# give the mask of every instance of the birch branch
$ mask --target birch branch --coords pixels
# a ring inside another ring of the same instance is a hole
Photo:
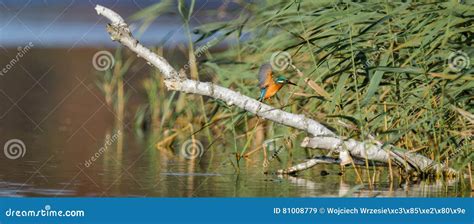
[[[189,79],[183,74],[178,73],[164,58],[156,54],[139,43],[132,35],[128,26],[120,15],[113,11],[98,4],[95,8],[97,13],[109,19],[112,23],[107,25],[107,29],[113,41],[117,41],[126,46],[140,57],[144,58],[147,62],[160,70],[164,77],[164,82],[168,90],[179,91],[207,96],[224,101],[229,105],[234,105],[253,114],[280,124],[307,132],[311,137],[306,138],[301,145],[302,147],[319,148],[339,152],[346,150],[354,157],[382,162],[387,162],[390,158],[395,161],[397,165],[404,167],[408,172],[414,169],[425,171],[432,167],[437,171],[445,171],[454,172],[450,168],[443,165],[434,163],[433,161],[421,155],[384,150],[381,145],[362,142],[354,140],[344,140],[340,137],[318,122],[303,115],[290,113],[273,107],[241,94],[239,92],[208,82],[202,82]],[[306,166],[301,166],[298,168],[310,167],[307,163]],[[317,162],[310,159],[309,163]]]
[[[300,171],[308,169],[316,165],[321,164],[343,164],[343,161],[339,158],[335,158],[323,156],[318,156],[320,157],[315,157],[308,160],[304,162],[290,167],[286,169],[281,169],[276,171],[275,173],[278,174],[294,174]],[[351,163],[353,162],[355,165],[364,166],[365,166],[365,162],[361,159],[354,159]],[[368,164],[371,166],[373,165],[378,166],[387,166],[387,163],[377,162],[374,161]]]
[[[313,158],[306,161],[290,167],[286,169],[283,169],[277,170],[276,174],[293,174],[300,171],[308,169],[315,166],[319,164],[340,164],[340,160],[338,159],[327,157],[316,157],[318,158]]]

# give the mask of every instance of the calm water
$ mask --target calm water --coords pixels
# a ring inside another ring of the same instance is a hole
[[[136,105],[144,102],[144,92],[141,81],[148,70],[148,66],[142,63],[136,63],[125,77],[127,81],[126,89],[130,94],[128,112],[121,132],[115,129],[114,111],[105,104],[103,96],[95,84],[98,74],[91,65],[91,58],[99,49],[75,49],[71,50],[51,49],[33,49],[5,75],[0,77],[0,143],[4,144],[11,139],[21,140],[25,146],[25,155],[16,159],[8,159],[4,153],[0,153],[0,196],[18,197],[31,196],[105,196],[208,197],[283,197],[352,196],[356,197],[407,196],[423,197],[432,196],[470,196],[470,191],[462,189],[460,182],[437,182],[399,183],[389,184],[385,172],[379,172],[375,186],[359,185],[353,171],[349,169],[345,175],[338,176],[339,166],[324,165],[302,173],[299,177],[263,175],[262,153],[256,153],[248,159],[241,161],[239,173],[229,161],[232,156],[232,150],[225,147],[212,147],[204,153],[200,160],[188,160],[180,154],[180,141],[164,149],[157,149],[156,144],[163,137],[161,133],[139,135],[131,128]],[[305,154],[300,148],[292,160],[272,161],[269,169],[283,168],[292,161],[301,161]],[[15,48],[1,54],[0,60],[3,64],[16,54]],[[330,175],[320,176],[322,170],[328,171]],[[203,146],[207,147],[206,141],[202,139]]]

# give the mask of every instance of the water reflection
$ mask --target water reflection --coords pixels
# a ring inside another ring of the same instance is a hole
[[[332,187],[337,189],[337,194],[332,193],[328,194],[319,194],[324,191],[324,184],[318,183],[311,180],[299,177],[279,175],[278,177],[282,179],[286,180],[295,185],[309,190],[300,196],[307,197],[321,196],[326,197],[405,197],[439,197],[451,195],[456,195],[456,190],[460,190],[457,188],[460,181],[455,179],[446,181],[438,180],[422,180],[418,182],[411,182],[407,181],[399,183],[386,182],[378,183],[371,187],[367,184],[356,184],[346,181],[344,176],[339,176],[339,182]],[[465,196],[467,196],[467,192],[465,192]]]
[[[70,190],[49,189],[45,188],[38,188],[32,185],[28,184],[20,183],[0,182],[0,189],[2,189],[0,192],[0,197],[15,197],[38,196],[46,197],[67,196],[74,196],[76,191]]]

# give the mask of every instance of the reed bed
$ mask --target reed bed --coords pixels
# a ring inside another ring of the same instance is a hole
[[[190,41],[181,47],[189,62],[171,62],[193,78],[212,82],[237,90],[243,94],[258,97],[257,74],[259,66],[270,61],[277,67],[276,74],[288,77],[299,86],[286,88],[279,92],[278,97],[268,103],[293,113],[304,114],[321,122],[340,135],[366,141],[377,141],[422,154],[436,161],[448,164],[457,170],[469,172],[473,160],[474,108],[474,72],[472,59],[474,55],[474,5],[461,1],[387,2],[375,1],[356,2],[344,1],[232,1],[225,7],[200,13],[215,19],[191,28],[190,21],[193,15],[194,1],[174,3],[170,1],[163,1],[133,15],[130,19],[142,23],[141,29],[153,28],[150,24],[162,14],[179,12]],[[136,126],[139,130],[146,122],[158,135],[158,148],[169,148],[189,138],[203,139],[207,154],[224,148],[228,153],[228,159],[238,171],[241,160],[263,154],[257,153],[264,148],[265,166],[276,161],[271,159],[274,154],[285,154],[289,159],[277,165],[281,167],[292,163],[292,153],[297,150],[304,151],[307,157],[325,152],[304,150],[297,147],[305,134],[286,127],[265,121],[218,101],[197,96],[167,92],[155,71],[143,82],[149,103],[136,112]],[[158,44],[157,53],[166,46]],[[117,76],[109,74],[109,81]]]

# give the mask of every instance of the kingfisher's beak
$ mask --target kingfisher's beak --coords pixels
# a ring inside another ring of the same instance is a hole
[[[296,84],[288,80],[287,83],[288,84],[292,85],[297,86]]]

